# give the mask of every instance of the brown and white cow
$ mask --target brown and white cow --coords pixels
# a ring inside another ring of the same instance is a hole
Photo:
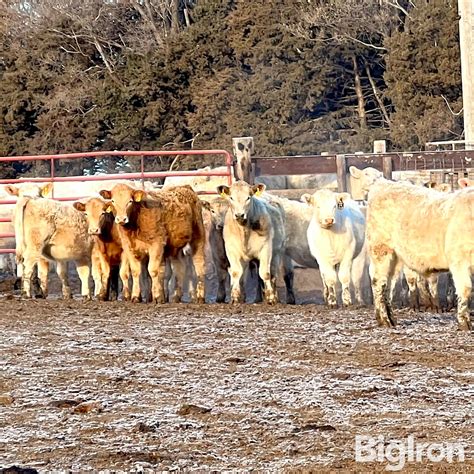
[[[264,298],[267,303],[272,304],[277,303],[276,281],[285,243],[284,211],[280,206],[272,204],[255,196],[258,187],[250,185],[243,181],[239,181],[228,187],[223,185],[218,187],[218,192],[229,201],[229,207],[225,217],[223,233],[226,253],[230,263],[231,289],[231,303],[238,303],[241,299],[240,281],[245,269],[251,260],[255,259],[259,260],[259,275],[264,284]]]
[[[140,298],[140,284],[141,262],[148,258],[148,269],[152,282],[152,299],[158,303],[165,303],[164,283],[167,257],[174,259],[177,263],[185,248],[190,251],[195,268],[197,279],[195,294],[192,298],[204,303],[204,285],[205,271],[204,252],[205,236],[202,218],[202,206],[197,195],[190,186],[177,187],[151,193],[135,189],[123,184],[117,184],[109,191],[103,190],[99,193],[106,199],[110,199],[113,206],[126,260],[129,262],[133,280],[132,301],[137,302]]]
[[[115,282],[111,275],[118,277],[118,271],[120,266],[120,274],[122,275],[124,300],[130,299],[130,292],[128,282],[130,273],[128,263],[124,260],[122,263],[122,246],[117,225],[114,221],[115,217],[112,212],[112,208],[111,203],[100,198],[91,198],[84,202],[76,202],[72,205],[76,210],[83,212],[87,219],[88,225],[88,232],[92,237],[93,241],[91,258],[92,266],[92,275],[94,280],[95,290],[95,296],[100,300],[107,300],[109,296],[109,285]],[[112,285],[111,290],[115,298],[119,290]]]
[[[48,199],[32,199],[24,198],[17,204],[15,223],[15,231],[17,242],[17,254],[23,261],[24,268],[23,275],[24,291],[27,297],[31,297],[31,280],[35,264],[39,265],[40,284],[45,297],[47,293],[47,272],[41,271],[41,266],[46,260],[57,261],[57,271],[62,283],[62,291],[65,298],[71,298],[71,292],[68,281],[67,268],[67,261],[74,261],[81,281],[81,293],[84,298],[90,299],[89,281],[92,240],[88,233],[87,221],[84,215],[69,205]]]
[[[382,180],[373,185],[369,193],[367,223],[367,238],[373,269],[372,279],[376,317],[379,324],[390,327],[395,325],[387,292],[396,267],[400,261],[409,268],[425,276],[442,271],[451,271],[458,299],[458,322],[461,329],[468,330],[472,329],[469,313],[469,301],[472,289],[471,276],[474,269],[474,188],[465,188],[453,193],[442,193],[413,185]]]

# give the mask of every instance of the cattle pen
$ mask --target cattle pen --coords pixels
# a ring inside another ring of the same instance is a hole
[[[472,333],[458,331],[453,313],[395,309],[396,329],[377,328],[371,307],[327,309],[322,304],[322,286],[317,269],[296,268],[297,305],[233,304],[140,304],[123,301],[40,299],[25,299],[16,291],[0,291],[0,432],[0,470],[18,465],[30,474],[52,472],[262,471],[267,472],[381,472],[399,467],[408,472],[471,473],[474,469],[473,395],[474,378]],[[335,174],[340,192],[348,189],[350,166],[375,167],[389,177],[401,171],[424,171],[453,184],[460,176],[472,177],[474,150],[445,152],[327,155],[280,157],[252,157],[249,182],[264,176]],[[111,152],[0,158],[0,162],[43,159],[51,163],[51,176],[0,180],[0,185],[25,182],[88,183],[126,179],[146,180],[174,176],[218,176],[231,182],[234,159],[226,150],[208,150],[221,156],[227,171],[143,171],[147,156],[203,155],[203,149],[184,152]],[[55,161],[85,157],[138,156],[143,166],[135,173],[89,176],[55,176]],[[361,436],[373,444],[374,457],[357,458],[356,445]],[[56,195],[55,200],[76,201],[80,196]],[[0,205],[12,207],[16,200],[6,199]],[[52,281],[52,295],[58,288],[58,281]],[[0,250],[4,254],[14,251],[11,246]],[[0,237],[13,238],[12,232],[4,232]],[[412,444],[419,454],[410,455]],[[450,459],[451,446],[457,447]]]

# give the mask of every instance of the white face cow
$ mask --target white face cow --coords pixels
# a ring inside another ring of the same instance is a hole
[[[344,208],[344,202],[348,199],[350,199],[350,193],[335,193],[329,190],[322,189],[315,192],[313,195],[309,194],[304,194],[301,198],[302,202],[305,202],[311,206],[313,215],[313,219],[315,219],[319,226],[325,229],[328,229],[332,227],[336,221],[336,213],[340,210]]]
[[[350,174],[353,179],[351,183],[353,195],[354,195],[354,188],[358,189],[360,193],[362,193],[365,199],[367,199],[367,195],[372,185],[374,184],[383,177],[383,173],[375,168],[369,167],[362,170],[354,166],[350,166],[349,170]]]
[[[264,191],[262,185],[257,185],[251,186],[247,183],[243,181],[238,181],[230,187],[222,185],[217,188],[220,195],[229,199],[230,208],[234,218],[239,224],[244,226],[247,224],[248,214],[253,197]]]

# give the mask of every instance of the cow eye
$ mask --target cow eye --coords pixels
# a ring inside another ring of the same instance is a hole
[[[248,196],[246,200],[247,201],[251,200],[250,199],[250,196]]]
[[[114,199],[112,199],[111,202],[114,203]]]

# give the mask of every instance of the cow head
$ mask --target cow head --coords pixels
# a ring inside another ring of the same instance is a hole
[[[110,201],[105,201],[99,198],[92,198],[85,202],[76,202],[72,205],[75,209],[84,213],[88,222],[88,233],[91,235],[102,235],[109,232],[113,224],[114,219],[113,210],[114,212],[113,206]]]
[[[331,228],[336,221],[336,213],[344,208],[344,204],[350,197],[350,193],[335,193],[329,190],[317,190],[314,194],[305,194],[301,197],[301,201],[306,203],[311,206],[312,218],[316,220],[320,227],[327,229]]]
[[[203,201],[203,207],[209,211],[211,215],[211,221],[214,228],[218,230],[222,230],[224,225],[225,216],[227,211],[229,207],[229,199],[221,197],[217,197],[210,201]]]
[[[6,185],[5,190],[8,194],[19,197],[35,198],[39,198],[41,197],[46,198],[51,196],[53,187],[53,183],[49,183],[42,185],[37,184],[33,183],[25,183],[18,185]]]
[[[354,166],[350,166],[349,171],[351,176],[353,180],[351,184],[353,193],[354,196],[355,187],[362,193],[364,198],[366,199],[371,186],[381,179],[383,178],[383,173],[375,168],[369,167],[362,170]]]
[[[221,197],[228,199],[230,208],[234,218],[240,225],[246,225],[248,217],[248,214],[253,198],[264,190],[264,185],[257,185],[251,186],[244,181],[237,181],[230,187],[224,185],[218,186],[217,190]]]
[[[121,226],[128,224],[131,220],[134,209],[142,203],[146,197],[146,192],[141,190],[134,189],[127,185],[123,184],[117,184],[110,191],[106,190],[102,190],[99,194],[105,199],[110,200],[115,211],[115,222]]]

